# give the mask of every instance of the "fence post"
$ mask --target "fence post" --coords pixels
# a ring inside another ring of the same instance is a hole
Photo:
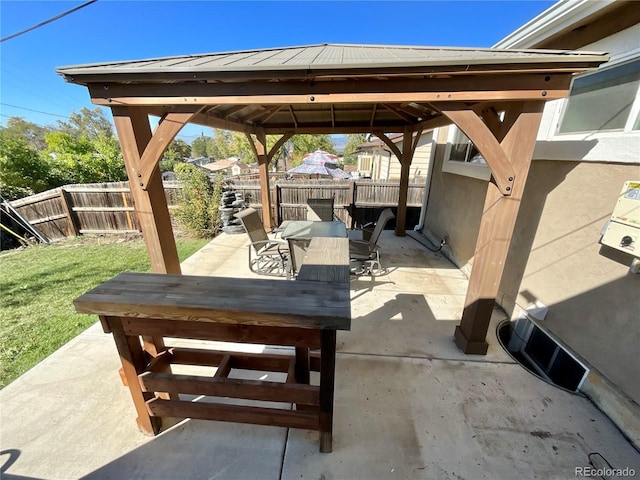
[[[73,213],[73,208],[70,204],[68,192],[63,188],[59,188],[59,195],[63,209],[66,215],[68,220],[67,225],[68,236],[73,237],[78,236],[79,230],[78,232],[77,223]]]
[[[126,216],[129,228],[129,230],[133,230],[133,224],[131,215],[130,211],[126,211]],[[126,194],[125,192],[121,192],[123,203],[124,208],[128,208],[128,203],[127,199]],[[125,183],[121,182],[120,183],[121,188],[124,188],[124,184]]]
[[[275,198],[275,203],[274,201],[276,212],[276,226],[282,225],[283,217],[280,206],[281,202],[281,188],[276,181],[275,186],[276,193]]]
[[[350,220],[350,227],[352,230],[355,226],[356,206],[356,192],[357,188],[355,180],[351,180],[349,188],[349,201],[350,203],[348,211]]]

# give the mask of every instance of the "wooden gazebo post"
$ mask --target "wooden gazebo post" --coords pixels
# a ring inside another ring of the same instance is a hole
[[[399,185],[399,193],[395,232],[396,236],[404,236],[406,232],[405,224],[406,220],[408,190],[410,167],[414,154],[422,132],[422,128],[418,130],[417,135],[413,139],[413,128],[408,126],[404,128],[403,137],[403,147],[402,152],[393,141],[382,132],[375,132],[376,136],[382,140],[392,151],[396,156],[401,164],[401,175]]]
[[[262,211],[263,213],[262,220],[266,231],[271,231],[275,225],[273,223],[271,208],[271,202],[268,167],[275,154],[285,142],[291,138],[294,132],[285,132],[282,136],[268,152],[267,147],[266,133],[262,131],[257,133],[255,141],[249,133],[245,132],[259,165],[259,169]]]
[[[544,105],[543,101],[516,102],[505,111],[505,119],[501,122],[495,113],[485,112],[486,123],[471,109],[455,104],[442,104],[437,107],[457,125],[478,148],[492,172],[492,178],[488,186],[461,323],[455,330],[455,343],[467,354],[486,354],[488,347],[486,336],[497,296],[529,170]]]
[[[169,113],[164,116],[156,130],[152,134],[147,113],[142,107],[112,107],[114,122],[121,147],[137,216],[149,254],[152,272],[180,274],[181,270],[174,238],[160,171],[158,167],[159,161],[168,146],[175,136],[197,111],[193,109]]]

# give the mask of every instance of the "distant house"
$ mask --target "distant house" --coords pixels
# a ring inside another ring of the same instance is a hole
[[[374,180],[387,180],[400,178],[401,165],[396,156],[390,151],[388,146],[381,140],[376,137],[372,137],[369,141],[359,145],[357,149],[357,168],[360,178],[370,178]],[[429,165],[431,159],[432,143],[432,132],[426,132],[421,137],[413,157],[410,172],[410,177],[427,177]],[[387,137],[397,144],[398,148],[402,151],[402,146],[403,134],[391,134]]]
[[[162,180],[165,181],[177,181],[178,179],[178,177],[176,173],[172,171],[165,171],[167,172],[162,172]]]
[[[203,166],[208,164],[214,161],[214,159],[207,157],[199,157],[197,158],[191,159],[187,159],[186,162],[193,165],[198,166]]]
[[[238,175],[250,172],[250,167],[244,163],[237,158],[231,156],[231,158],[210,163],[200,166],[204,169],[212,173],[221,173],[227,175]]]

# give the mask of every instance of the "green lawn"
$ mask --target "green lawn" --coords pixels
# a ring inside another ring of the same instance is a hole
[[[71,302],[81,294],[123,271],[150,272],[150,266],[144,243],[141,239],[117,242],[100,238],[89,239],[80,237],[48,246],[36,246],[20,251],[11,251],[0,256],[0,388],[2,388],[98,320],[95,315],[79,315],[75,311]],[[206,244],[209,240],[180,238],[176,241],[181,262]]]

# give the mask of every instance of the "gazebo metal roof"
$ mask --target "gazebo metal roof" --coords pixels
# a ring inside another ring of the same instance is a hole
[[[374,45],[321,44],[314,45],[177,56],[139,60],[89,64],[59,68],[59,72],[65,75],[157,73],[179,72],[256,72],[266,70],[298,70],[313,72],[331,69],[347,70],[374,69],[378,71],[384,67],[404,68],[432,66],[434,72],[438,68],[463,65],[501,64],[512,63],[516,64],[555,63],[571,62],[579,58],[587,61],[600,58],[601,54],[592,52],[576,52],[560,50],[505,50],[477,48]]]

